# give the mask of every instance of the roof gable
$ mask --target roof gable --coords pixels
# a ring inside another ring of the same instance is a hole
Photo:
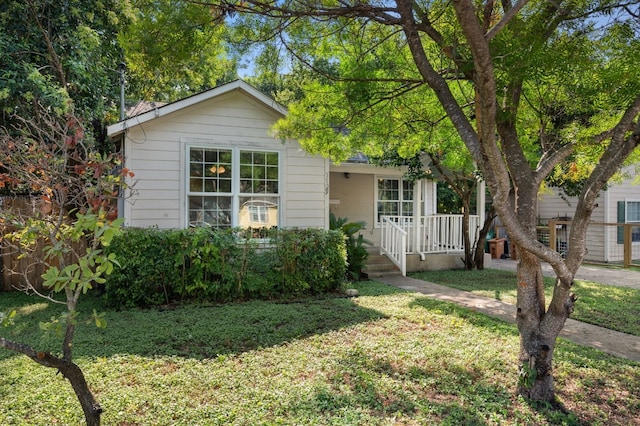
[[[165,105],[160,106],[151,110],[111,125],[107,127],[107,133],[109,137],[117,136],[128,129],[168,115],[192,106],[215,98],[222,95],[235,91],[240,91],[253,98],[266,107],[284,116],[287,112],[286,108],[277,102],[247,83],[242,80],[237,80]]]

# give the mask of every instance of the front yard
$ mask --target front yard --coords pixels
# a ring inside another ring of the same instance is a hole
[[[563,410],[535,407],[512,395],[516,381],[517,331],[515,327],[459,307],[373,282],[358,283],[360,298],[330,296],[287,302],[249,302],[240,304],[167,306],[160,309],[108,311],[99,299],[88,297],[82,309],[106,311],[107,329],[82,324],[75,341],[75,355],[104,409],[103,425],[439,425],[531,424],[640,425],[640,365],[560,340],[556,353],[556,379]],[[25,357],[2,350],[0,360],[0,424],[15,425],[82,424],[82,413],[68,383],[52,370],[41,367]],[[48,320],[55,312],[48,303],[19,294],[0,294],[0,311],[19,307],[20,315],[14,328],[0,330],[0,334],[45,347],[53,342],[39,344],[38,321]]]

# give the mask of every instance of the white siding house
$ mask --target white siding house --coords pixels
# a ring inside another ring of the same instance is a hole
[[[136,175],[131,180],[132,190],[125,198],[121,210],[126,226],[137,227],[183,228],[205,222],[218,226],[232,226],[328,227],[328,187],[329,161],[321,157],[309,155],[295,142],[284,143],[270,135],[270,126],[287,112],[283,107],[247,84],[239,80],[157,108],[108,127],[108,136],[121,143],[127,168]]]
[[[132,188],[123,198],[118,211],[128,227],[183,228],[207,224],[216,227],[328,228],[330,213],[367,224],[366,238],[393,260],[402,272],[406,272],[406,258],[408,253],[419,258],[417,269],[425,268],[426,255],[459,252],[463,248],[462,215],[438,215],[436,209],[436,184],[434,180],[408,181],[403,178],[405,169],[380,168],[359,160],[333,166],[327,159],[307,153],[296,141],[282,142],[272,136],[270,130],[274,123],[286,114],[286,108],[242,81],[238,80],[167,105],[155,105],[153,109],[107,127],[108,135],[119,144],[124,155],[125,166],[136,175],[129,182]],[[485,190],[481,187],[478,204],[482,208],[472,219],[472,240],[482,220]],[[454,259],[459,263],[460,256],[455,254]]]

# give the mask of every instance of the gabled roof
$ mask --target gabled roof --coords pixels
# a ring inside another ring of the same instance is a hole
[[[183,109],[214,98],[237,90],[245,93],[263,104],[267,107],[283,116],[287,114],[286,108],[268,96],[261,92],[242,80],[235,80],[235,81],[219,86],[174,102],[165,105],[159,106],[151,110],[111,125],[107,127],[107,133],[109,137],[113,137],[122,133],[129,128],[134,127]]]

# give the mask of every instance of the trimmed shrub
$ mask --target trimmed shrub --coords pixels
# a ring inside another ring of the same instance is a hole
[[[342,284],[346,269],[346,247],[341,232],[318,230],[268,230],[265,234],[269,242],[265,248],[258,248],[258,240],[254,240],[240,230],[216,230],[208,228],[195,228],[183,230],[169,230],[128,228],[120,238],[116,239],[106,249],[107,254],[114,253],[120,265],[108,278],[105,288],[105,297],[112,306],[123,308],[138,306],[152,306],[187,300],[219,302],[257,298],[283,298],[334,291]]]

